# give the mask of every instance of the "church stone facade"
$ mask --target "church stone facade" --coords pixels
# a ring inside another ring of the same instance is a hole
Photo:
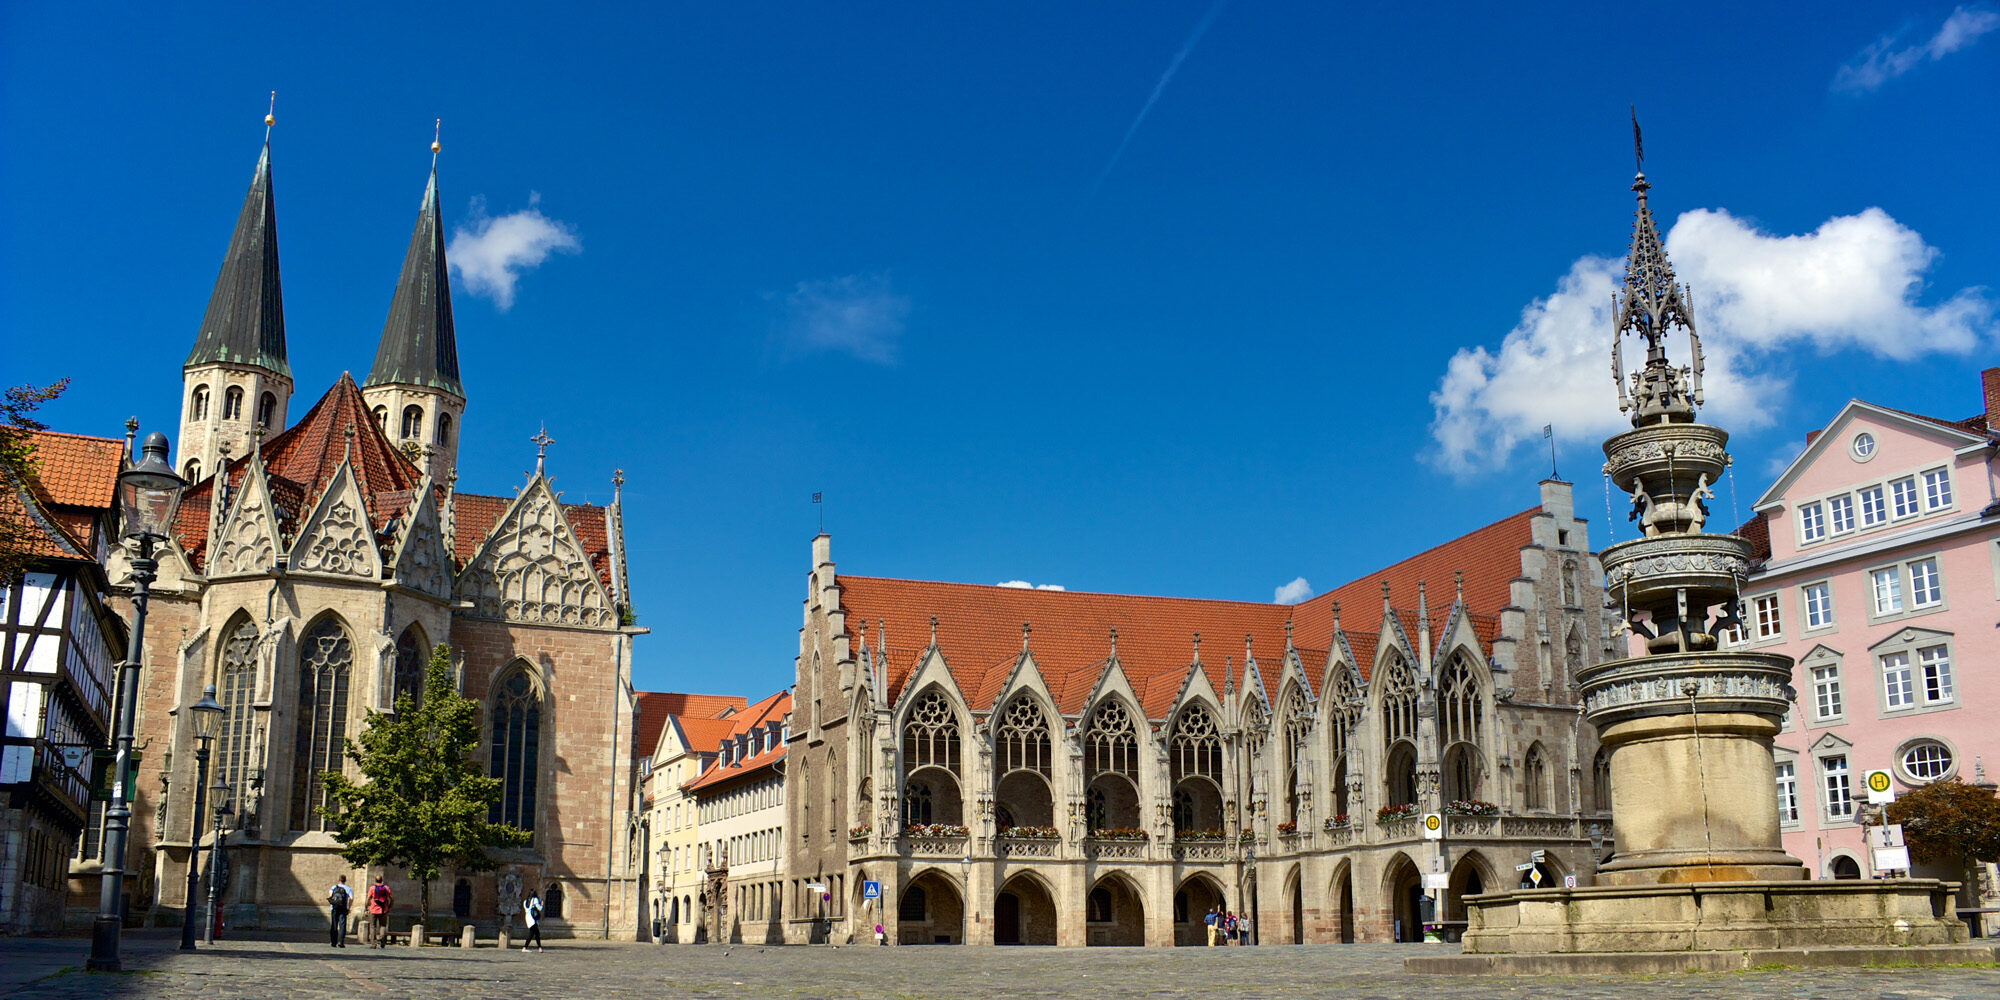
[[[460,691],[483,702],[487,744],[478,757],[504,785],[497,818],[533,831],[530,846],[498,852],[498,873],[446,873],[433,887],[433,911],[492,926],[517,911],[521,893],[538,888],[557,932],[621,933],[633,908],[625,851],[632,786],[632,640],[619,496],[606,507],[563,502],[539,457],[527,483],[489,496],[457,489],[457,434],[468,400],[460,381],[435,163],[366,383],[342,373],[296,423],[287,423],[293,379],[287,362],[268,138],[186,366],[177,461],[190,480],[153,589],[141,674],[137,743],[142,749],[126,894],[135,913],[178,922],[191,841],[212,845],[215,815],[194,816],[195,746],[184,710],[212,684],[226,712],[211,758],[210,781],[227,783],[232,812],[224,824],[223,910],[228,927],[304,927],[324,921],[326,886],[342,873],[358,885],[377,873],[349,866],[328,828],[328,803],[318,772],[343,766],[342,739],[358,735],[369,712],[392,712],[397,692],[417,690],[433,644],[452,646]],[[84,919],[97,895],[89,857],[73,867],[71,913]],[[420,889],[387,870],[402,916],[413,917]],[[129,552],[112,552],[109,572],[129,611]]]
[[[1606,657],[1611,635],[1599,568],[1567,482],[1543,481],[1538,505],[1297,605],[1042,591],[837,574],[828,535],[813,541],[785,775],[788,940],[866,940],[876,923],[898,944],[1191,945],[1205,940],[1202,914],[1213,906],[1248,915],[1260,943],[1416,940],[1427,875],[1442,876],[1446,932],[1464,926],[1463,896],[1516,885],[1522,863],[1547,885],[1594,874],[1592,835],[1609,836],[1608,774],[1590,728],[1581,724],[1572,681],[1578,669]],[[1444,812],[1442,841],[1424,839],[1419,817]]]

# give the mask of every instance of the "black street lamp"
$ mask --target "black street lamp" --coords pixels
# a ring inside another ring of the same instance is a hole
[[[143,659],[143,635],[150,583],[156,578],[158,563],[153,557],[155,544],[166,541],[185,483],[167,462],[168,442],[164,434],[156,431],[145,438],[140,461],[118,474],[117,503],[122,537],[135,540],[138,549],[130,570],[134,584],[132,629],[127,658],[119,663],[115,702],[114,758],[110,800],[105,813],[104,859],[100,879],[100,911],[93,924],[92,945],[85,967],[91,971],[121,971],[120,949],[123,915],[122,898],[131,811],[128,778],[135,727],[137,674]],[[136,419],[126,425],[136,430]]]
[[[220,870],[223,863],[223,842],[225,823],[231,812],[229,797],[232,788],[218,778],[212,787],[215,798],[214,837],[210,851],[208,874],[208,907],[205,943],[212,945],[215,939]]]
[[[194,805],[190,823],[190,842],[180,951],[192,951],[196,949],[198,908],[195,902],[199,881],[200,840],[205,808],[203,798],[206,784],[210,745],[224,712],[223,707],[214,699],[215,687],[207,684],[201,699],[191,706],[190,730],[198,742],[196,754],[197,770]]]

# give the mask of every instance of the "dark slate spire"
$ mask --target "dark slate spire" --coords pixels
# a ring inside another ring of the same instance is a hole
[[[263,366],[289,378],[285,340],[275,212],[268,135],[228,247],[209,304],[186,364],[190,366],[219,362]]]
[[[459,377],[445,248],[440,212],[435,161],[405,259],[367,385],[404,384],[437,388],[463,398]]]

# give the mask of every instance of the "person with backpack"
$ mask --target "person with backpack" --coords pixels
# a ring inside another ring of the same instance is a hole
[[[541,931],[542,916],[544,907],[537,893],[531,891],[527,899],[523,904],[523,915],[528,931],[521,951],[528,952],[529,941],[533,943],[534,949],[539,954],[543,949]]]
[[[393,904],[393,893],[383,881],[383,876],[378,874],[369,890],[367,901],[367,909],[375,947],[381,948],[386,946],[388,916]]]
[[[328,899],[331,913],[330,934],[330,946],[338,948],[345,946],[347,920],[352,901],[352,892],[347,883],[347,876],[342,874],[329,890]]]

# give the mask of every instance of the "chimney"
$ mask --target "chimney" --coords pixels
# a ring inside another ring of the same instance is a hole
[[[1992,367],[1981,371],[1984,408],[1989,433],[2000,429],[2000,367]]]

